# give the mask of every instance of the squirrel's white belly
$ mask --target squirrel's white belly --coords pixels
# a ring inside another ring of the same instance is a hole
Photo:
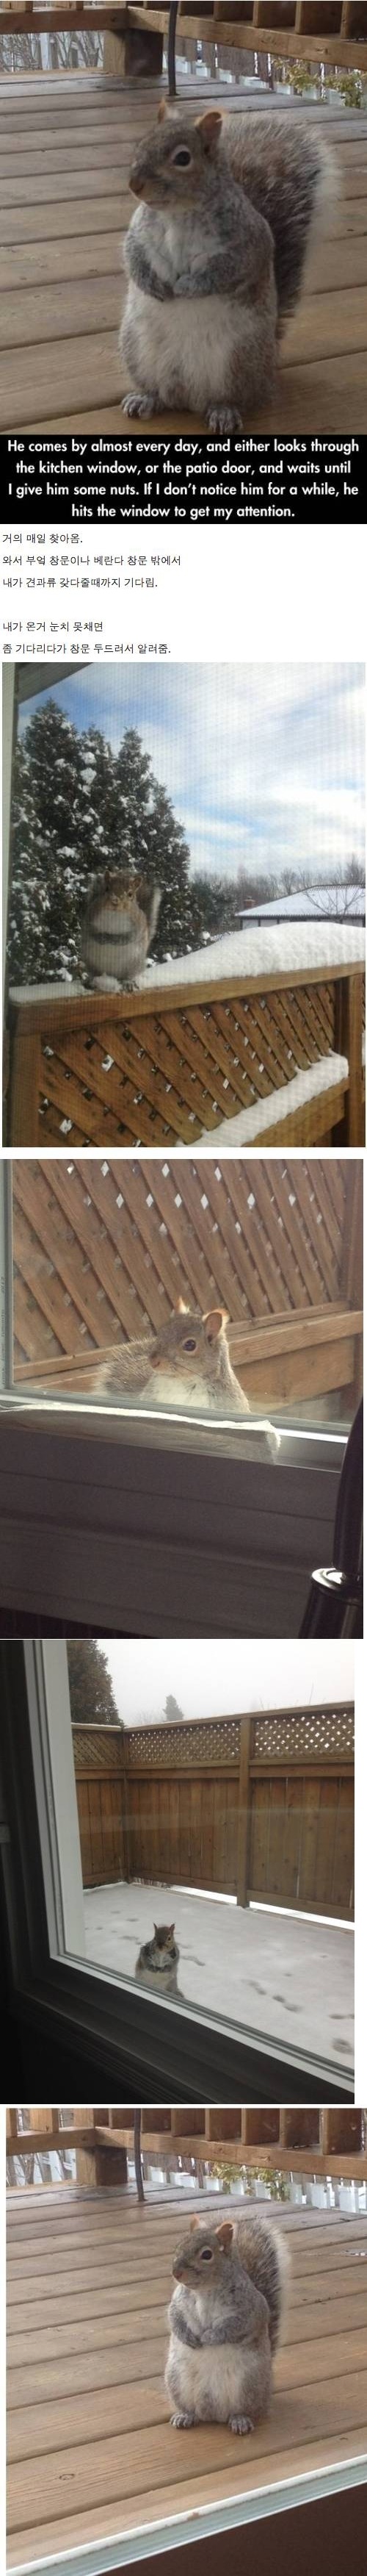
[[[213,1404],[210,1393],[203,1380],[194,1384],[177,1373],[157,1369],[152,1372],[151,1379],[145,1385],[143,1399],[145,1403],[153,1402],[161,1407],[168,1405],[180,1410],[191,1408],[202,1411],[207,1409],[213,1412]]]
[[[131,280],[120,342],[142,388],[154,394],[160,405],[174,405],[176,387],[177,395],[186,399],[195,410],[204,410],[214,399],[228,399],[233,361],[239,351],[244,352],[247,334],[252,334],[252,325],[246,306],[219,295],[171,298],[165,303],[143,293]]]
[[[175,2401],[183,2410],[200,2412],[202,2402],[206,2413],[209,2399],[213,2406],[213,2417],[218,2421],[226,2422],[231,2415],[242,2411],[246,2356],[244,2346],[240,2343],[209,2344],[198,2349],[186,2346],[174,2332],[171,2337],[169,2358],[167,2368],[167,2383],[169,2388],[170,2361],[174,2367]]]

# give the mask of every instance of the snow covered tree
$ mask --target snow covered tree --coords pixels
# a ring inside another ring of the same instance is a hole
[[[11,982],[25,983],[62,977],[66,981],[79,973],[79,923],[91,885],[112,865],[162,887],[162,901],[154,954],[182,953],[190,945],[190,851],[181,826],[176,820],[170,798],[155,778],[150,761],[134,728],[127,728],[117,754],[96,727],[81,735],[52,699],[35,712],[17,746],[14,767],[11,874],[9,917],[9,968]]]
[[[78,1640],[68,1640],[67,1648],[70,1701],[72,1722],[79,1725],[86,1724],[112,1725],[120,1722],[107,1657],[96,1640]]]
[[[149,888],[160,884],[161,904],[151,955],[157,961],[186,954],[233,926],[236,915],[236,881],[210,872],[190,873],[190,847],[165,787],[157,779],[136,727],[127,727],[116,752],[97,726],[81,734],[52,698],[38,707],[18,741],[15,754],[13,786],[11,889],[9,909],[9,972],[12,985],[72,979],[80,974],[80,922],[91,888],[110,866],[134,878],[143,874]]]

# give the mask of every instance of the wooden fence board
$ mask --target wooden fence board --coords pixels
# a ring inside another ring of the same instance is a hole
[[[352,1709],[316,1709],[249,1717],[130,1729],[73,1728],[73,1737],[84,1884],[100,1885],[114,1877],[197,1887],[234,1895],[241,1904],[256,1896],[270,1903],[351,1916],[353,1911],[354,1806],[354,1733]]]

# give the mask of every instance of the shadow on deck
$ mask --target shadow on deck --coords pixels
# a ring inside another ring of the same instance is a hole
[[[2,251],[0,259],[0,283],[3,291],[0,342],[5,360],[0,415],[0,430],[122,434],[121,400],[122,386],[117,341],[122,306],[121,237],[131,217],[128,170],[135,144],[154,120],[161,83],[118,81],[86,76],[23,76],[0,81]],[[341,190],[332,236],[318,249],[317,262],[282,346],[277,392],[270,413],[249,417],[245,427],[281,433],[331,432],[337,435],[367,431],[367,119],[360,113],[310,108],[291,105],[287,112],[325,126],[337,153]],[[206,425],[192,415],[161,415],[161,430],[185,431]],[[195,116],[204,93],[207,105],[212,85],[185,90],[185,106]],[[243,94],[231,95],[223,93],[226,111],[243,106]],[[140,422],[128,422],[129,433],[140,432]],[[274,102],[262,101],[264,112],[271,116]],[[215,102],[221,99],[220,85],[215,83]]]
[[[276,2360],[271,2416],[245,2441],[237,2441],[225,2427],[202,2426],[183,2436],[170,2428],[163,2379],[172,2254],[183,2230],[185,2207],[208,2207],[208,2196],[174,2201],[166,2192],[140,2209],[134,2195],[53,2187],[12,2192],[8,2199],[9,2297],[8,2400],[9,2428],[9,2564],[12,2568],[64,2549],[131,2531],[232,2497],[361,2457],[367,2446],[366,2218],[328,2210],[276,2210],[275,2223],[286,2230],[292,2252],[292,2281],[286,2339]]]

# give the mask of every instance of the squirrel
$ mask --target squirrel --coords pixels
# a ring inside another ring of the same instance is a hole
[[[274,388],[277,342],[300,293],[306,252],[337,194],[333,157],[323,139],[292,118],[236,112],[223,119],[221,111],[211,107],[192,122],[182,113],[168,112],[162,100],[157,123],[140,144],[130,171],[129,188],[141,200],[128,228],[124,251],[129,283],[119,345],[137,390],[125,396],[123,411],[141,416],[167,408],[187,408],[205,415],[208,429],[225,434],[240,430],[250,409],[271,400]]]
[[[180,1953],[175,1937],[175,1927],[174,1923],[169,1926],[154,1924],[154,1933],[151,1939],[141,1946],[135,1966],[135,1977],[143,1983],[155,1989],[156,1993],[178,1993],[177,1974]]]
[[[94,1382],[95,1393],[115,1392],[133,1400],[140,1396],[148,1403],[169,1404],[220,1413],[250,1415],[249,1402],[232,1368],[226,1333],[228,1314],[221,1308],[215,1308],[202,1315],[189,1309],[180,1297],[171,1317],[167,1318],[160,1329],[143,1339],[135,1339],[112,1350],[97,1370]],[[254,1421],[248,1444],[248,1456],[260,1458],[268,1451],[275,1457],[280,1445],[279,1435],[270,1423]]]
[[[188,2234],[176,2253],[172,2269],[177,2286],[169,2306],[170,2345],[164,2381],[175,2411],[170,2420],[179,2430],[209,2420],[228,2424],[234,2433],[248,2434],[269,2409],[272,2385],[272,2360],[284,2318],[290,2257],[284,2238],[265,2221],[249,2214],[235,2223],[225,2218],[221,2224],[194,2218]]]
[[[82,917],[80,935],[82,961],[87,971],[90,989],[115,992],[130,987],[144,967],[149,946],[157,924],[160,902],[159,886],[148,887],[143,878],[135,879],[128,873],[115,872],[108,869],[103,879],[94,885]]]

